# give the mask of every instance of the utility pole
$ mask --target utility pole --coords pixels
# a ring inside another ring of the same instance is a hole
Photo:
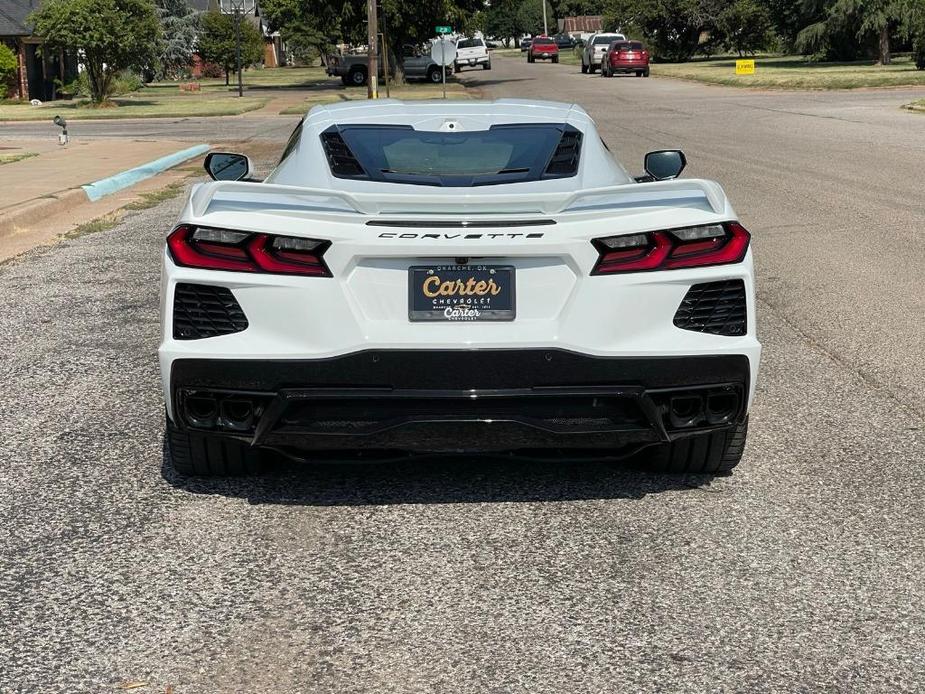
[[[547,14],[546,7],[546,0],[540,0],[542,4],[543,15],[544,29],[544,36],[548,36]]]
[[[384,73],[386,94],[386,98],[390,98],[390,83],[389,72],[392,66],[390,62],[389,47],[387,32],[387,16],[385,11],[385,7],[382,7],[383,22],[382,33],[382,54],[384,63]]]
[[[243,8],[235,4],[234,15],[234,20],[236,32],[236,62],[238,77],[238,96],[243,98],[243,89],[241,48],[241,24],[243,15],[242,12]]]
[[[367,0],[368,8],[368,77],[367,81],[368,87],[368,99],[378,99],[378,54],[377,49],[378,37],[377,6],[377,0]]]

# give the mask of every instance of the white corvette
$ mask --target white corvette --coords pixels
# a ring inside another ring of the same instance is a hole
[[[263,182],[248,180],[251,162],[239,154],[213,153],[205,164],[215,181],[195,186],[164,249],[161,311],[163,331],[159,354],[167,412],[167,442],[173,465],[181,474],[235,474],[254,470],[265,448],[306,460],[347,450],[373,455],[425,452],[502,451],[533,455],[636,455],[662,471],[723,472],[734,468],[742,454],[761,350],[756,334],[751,241],[717,182],[675,179],[686,163],[680,151],[664,150],[646,155],[645,176],[631,177],[603,144],[589,116],[576,105],[518,100],[410,103],[388,100],[315,107],[295,130],[275,170]]]

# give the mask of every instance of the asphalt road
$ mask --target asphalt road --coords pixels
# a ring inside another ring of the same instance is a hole
[[[593,113],[610,145],[632,169],[646,150],[681,145],[691,161],[689,174],[721,179],[754,237],[760,285],[759,327],[765,355],[745,459],[732,477],[655,477],[616,466],[582,463],[517,463],[492,459],[447,459],[374,467],[280,467],[262,479],[210,482],[178,479],[163,465],[161,397],[156,366],[158,265],[162,239],[180,205],[177,200],[134,215],[117,228],[29,253],[0,267],[0,692],[101,692],[129,682],[149,683],[136,691],[217,692],[620,692],[626,691],[915,692],[925,687],[925,431],[922,280],[925,270],[920,230],[925,220],[921,171],[925,118],[897,111],[903,92],[772,94],[733,91],[664,80],[581,76],[576,68],[498,59],[492,72],[463,73],[491,95],[572,98]]]

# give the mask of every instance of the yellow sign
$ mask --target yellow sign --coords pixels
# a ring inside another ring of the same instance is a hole
[[[747,60],[736,60],[736,75],[750,75],[755,73],[755,62],[752,58]]]

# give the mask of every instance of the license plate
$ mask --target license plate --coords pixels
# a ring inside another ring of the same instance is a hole
[[[515,317],[515,269],[511,266],[473,265],[449,265],[417,266],[409,268],[409,320],[414,321],[447,321],[456,322],[479,321],[512,321]]]

